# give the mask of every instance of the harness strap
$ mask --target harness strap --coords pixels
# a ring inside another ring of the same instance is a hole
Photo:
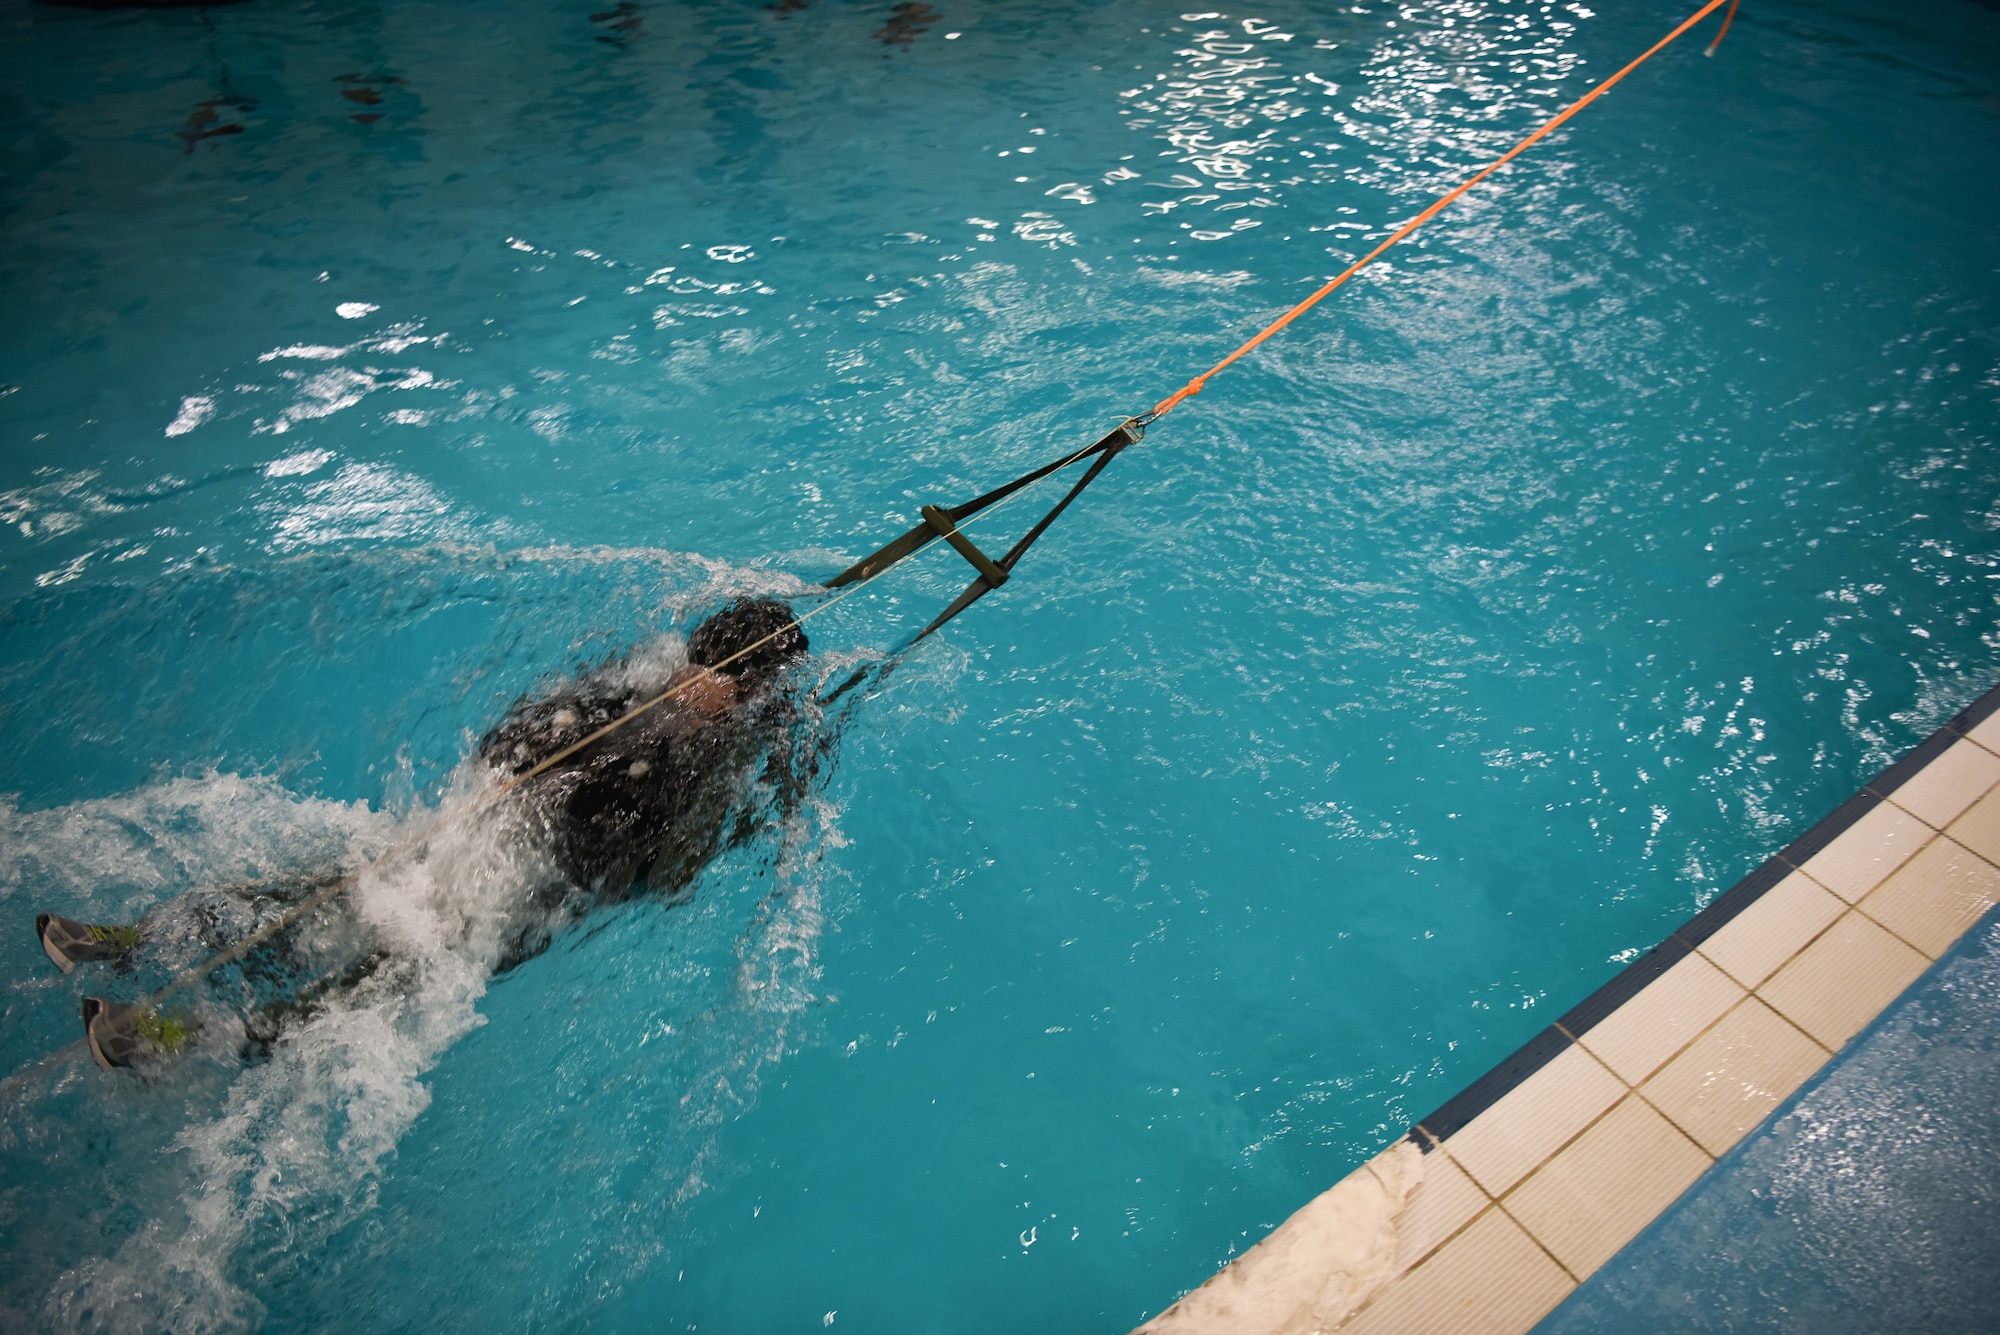
[[[977,578],[934,620],[902,647],[907,649],[944,625],[986,594],[1006,583],[1015,564],[1120,451],[1140,440],[1152,415],[1129,418],[1099,442],[1031,471],[1014,480],[956,507],[922,506],[922,522],[827,582],[830,589],[874,577],[942,537],[978,571]],[[957,527],[958,523],[1055,473],[1093,455],[1096,461],[1070,489],[1001,559],[994,561]],[[842,694],[855,682],[849,681],[833,694]]]
[[[990,585],[996,588],[1005,583],[1009,572],[995,563],[958,529],[945,511],[935,506],[927,505],[922,508],[921,513],[926,522],[970,563]]]
[[[1052,474],[1094,455],[1114,454],[1141,439],[1147,419],[1131,418],[1097,443],[1037,468],[963,504],[946,507],[926,507],[926,519],[825,583],[829,590],[870,579],[917,552],[947,533],[928,519],[928,511],[935,510],[945,517],[954,531],[957,524]],[[1081,488],[1077,487],[1007,557],[994,564],[1004,573]],[[956,543],[952,544],[985,575],[977,560]],[[1103,460],[1086,477],[1094,478]]]

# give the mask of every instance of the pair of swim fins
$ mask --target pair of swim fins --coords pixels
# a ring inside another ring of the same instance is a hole
[[[186,1043],[191,1031],[185,1023],[162,1015],[152,1008],[114,1002],[98,997],[85,997],[81,1007],[86,1040],[94,1059],[105,1071],[135,1066],[154,1058],[175,1053]],[[50,960],[66,975],[81,963],[118,962],[138,947],[143,937],[138,927],[90,924],[46,913],[36,917],[37,936]]]

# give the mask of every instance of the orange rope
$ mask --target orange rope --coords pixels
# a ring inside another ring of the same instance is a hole
[[[1732,17],[1738,0],[1711,0],[1651,48],[1571,104],[1477,174],[1433,203],[1359,260],[1251,338],[1231,354],[1153,408],[1152,417],[1163,416],[1185,399],[1202,391],[1206,381],[1273,336],[1489,176],[1570,119],[1653,56],[1728,2]]]
[[[1712,56],[1715,50],[1726,35],[1736,13],[1740,0],[1731,0],[1730,6],[1725,16],[1724,21],[1710,45],[1704,52],[1704,56]]]

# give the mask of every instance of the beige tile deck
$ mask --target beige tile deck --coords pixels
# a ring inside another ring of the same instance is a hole
[[[2000,757],[1971,741],[1959,741],[1924,767],[1918,774],[1894,791],[1889,800],[1938,829],[1944,829],[1977,799],[2000,782]]]
[[[1759,997],[1830,1050],[1836,1050],[1862,1028],[1924,971],[1930,960],[1863,915],[1851,911],[1758,990]]]
[[[2000,789],[1987,794],[1948,827],[1946,832],[1955,840],[1993,863],[2000,864]]]
[[[1490,1205],[1488,1197],[1461,1168],[1444,1153],[1431,1152],[1424,1157],[1425,1177],[1397,1222],[1397,1268],[1399,1273],[1420,1261]]]
[[[1967,734],[1971,739],[1990,750],[2000,753],[2000,713],[1989,717]]]
[[[1780,882],[1698,947],[1699,951],[1745,987],[1755,988],[1808,944],[1846,910],[1846,904],[1804,874],[1795,872]]]
[[[1505,1197],[1502,1206],[1580,1281],[1594,1271],[1693,1183],[1713,1160],[1639,1097],[1628,1098]]]
[[[1816,881],[1851,904],[1863,897],[1916,852],[1934,834],[1930,827],[1892,803],[1883,802],[1874,807],[1801,868]]]
[[[1572,1281],[1521,1228],[1498,1209],[1489,1211],[1339,1328],[1343,1335],[1524,1335],[1574,1287]]]
[[[1489,1193],[1498,1197],[1625,1094],[1625,1085],[1585,1051],[1572,1046],[1522,1083],[1445,1142],[1442,1148]]]
[[[1733,1007],[1745,994],[1744,989],[1703,956],[1690,953],[1608,1017],[1576,1039],[1629,1084],[1637,1085]]]
[[[1933,842],[1861,902],[1860,910],[1933,959],[1940,955],[2000,899],[2000,872],[1984,859],[1947,837]]]
[[[1639,1092],[1672,1122],[1695,1139],[1710,1155],[1721,1155],[1763,1119],[1823,1065],[1830,1052],[1753,996],[1740,1003],[1723,1020],[1647,1082]]]

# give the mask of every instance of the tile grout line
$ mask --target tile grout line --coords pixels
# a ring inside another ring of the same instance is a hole
[[[1702,1154],[1711,1166],[1719,1159],[1720,1155],[1711,1151],[1676,1121],[1672,1115],[1658,1105],[1643,1089],[1635,1088],[1632,1092],[1633,1097],[1637,1098],[1658,1115],[1674,1130],[1680,1134]]]
[[[1624,1092],[1607,1107],[1594,1116],[1582,1127],[1545,1155],[1494,1199],[1496,1204],[1501,1204],[1537,1173],[1560,1156],[1619,1107],[1634,1090],[1619,1073],[1609,1067],[1603,1059],[1576,1040],[1574,1036],[1558,1024],[1552,1026],[1571,1039],[1572,1043],[1621,1086]],[[1462,1163],[1460,1169],[1471,1173]]]
[[[1704,1036],[1720,1025],[1725,1018],[1741,1003],[1740,999],[1734,1002],[1715,1020],[1703,1028],[1700,1033],[1647,1073],[1637,1085],[1626,1082],[1620,1073],[1611,1067],[1608,1062],[1585,1045],[1580,1038],[1572,1036],[1573,1041],[1625,1086],[1627,1093],[1602,1114],[1598,1119],[1590,1125],[1594,1126],[1608,1116],[1625,1102],[1626,1097],[1637,1098],[1658,1115],[1674,1130],[1680,1134],[1702,1154],[1712,1166],[1719,1156],[1712,1154],[1689,1132],[1683,1127],[1669,1114],[1658,1106],[1643,1090],[1643,1086],[1674,1060],[1689,1049]],[[1550,1155],[1516,1185],[1516,1189],[1558,1156],[1585,1133],[1580,1131],[1577,1137]],[[1585,1127],[1586,1133],[1591,1128]],[[1728,980],[1733,984],[1735,979]],[[1725,973],[1724,978],[1730,977]],[[1711,967],[1716,967],[1711,963]],[[1567,1030],[1562,1031],[1567,1034]]]
[[[1968,854],[1988,867],[2000,873],[2000,867],[1982,854],[1943,831],[1937,831],[1928,839],[1899,866],[1874,885],[1859,899],[1849,905],[1849,912],[1857,913],[1889,934],[1903,944],[1923,956],[1931,963],[1942,957],[1943,951],[1934,955],[1928,950],[1905,937],[1895,929],[1864,908],[1863,903],[1885,886],[1889,881],[1907,869],[1917,858],[1940,841],[1944,842]],[[1958,936],[1954,936],[1952,942],[1946,944],[1945,951],[1958,940]],[[1822,885],[1825,889],[1839,897],[1837,893]],[[1805,872],[1817,884],[1821,884]],[[1963,936],[1962,930],[1958,935]]]
[[[1754,985],[1745,983],[1728,970],[1721,962],[1713,958],[1700,946],[1691,948],[1750,995],[1759,995],[1759,990],[1773,979],[1815,943],[1823,937],[1852,910],[1852,906],[1840,901],[1842,905],[1841,912],[1779,964],[1769,971],[1761,982]]]
[[[1590,1118],[1586,1124],[1537,1161],[1497,1195],[1483,1183],[1470,1167],[1451,1153],[1448,1143],[1450,1137],[1437,1142],[1439,1149],[1451,1156],[1452,1160],[1494,1204],[1499,1204],[1529,1178],[1573,1144],[1624,1101],[1622,1095],[1609,1106]],[[1632,1090],[1615,1071],[1609,1071],[1611,1075],[1628,1094]],[[1577,1043],[1576,1046],[1601,1067],[1604,1062]],[[1568,1032],[1553,1025],[1567,1037]]]
[[[1844,911],[1827,930],[1831,929],[1850,914],[1859,916],[1895,938],[1899,942],[1922,955],[1928,960],[1934,961],[1935,957],[1925,950],[1904,938],[1894,929],[1883,923],[1872,914],[1862,908],[1860,902],[1847,903]],[[1888,881],[1886,877],[1884,881],[1871,888],[1867,895],[1861,898],[1866,899]],[[1771,978],[1777,977],[1775,971]],[[1793,961],[1787,960],[1787,966]],[[1924,847],[1929,847],[1928,841]],[[1772,981],[1768,978],[1766,982]],[[1793,959],[1797,958],[1796,954]]]
[[[1452,1152],[1445,1140],[1440,1140],[1419,1124],[1418,1128],[1460,1173],[1464,1175],[1485,1200],[1486,1204],[1476,1212],[1473,1217],[1384,1286],[1378,1293],[1385,1292],[1404,1277],[1443,1252],[1448,1245],[1466,1232],[1480,1219],[1490,1212],[1497,1211],[1532,1241],[1563,1273],[1574,1287],[1582,1282],[1553,1252],[1533,1230],[1529,1228],[1505,1206],[1503,1198],[1510,1194],[1584,1134],[1624,1101],[1623,1095],[1611,1106],[1526,1172],[1497,1197],[1469,1167]],[[1369,1305],[1365,1305],[1343,1320],[1343,1325]],[[1595,1054],[1588,1054],[1595,1060]]]
[[[1722,1013],[1702,1028],[1693,1038],[1673,1051],[1670,1055],[1655,1066],[1636,1084],[1625,1081],[1623,1076],[1609,1065],[1607,1061],[1585,1045],[1581,1038],[1572,1038],[1576,1044],[1595,1059],[1609,1072],[1624,1085],[1629,1095],[1637,1097],[1660,1116],[1699,1150],[1713,1163],[1718,1156],[1712,1154],[1689,1132],[1683,1127],[1668,1113],[1657,1105],[1644,1091],[1644,1086],[1702,1039],[1719,1027],[1725,1019],[1741,1005],[1743,1000],[1755,994],[1751,989],[1744,988],[1731,976],[1704,956],[1704,961],[1723,973],[1724,978],[1744,992],[1744,997],[1732,1000]],[[1554,1159],[1556,1155],[1552,1153],[1544,1163]],[[1543,1165],[1537,1165],[1537,1171]]]
[[[1449,1156],[1451,1161],[1458,1170],[1465,1175],[1486,1198],[1488,1202],[1487,1208],[1479,1211],[1454,1237],[1459,1236],[1490,1211],[1498,1212],[1524,1234],[1540,1250],[1550,1259],[1570,1282],[1573,1288],[1583,1282],[1570,1269],[1533,1230],[1529,1228],[1510,1210],[1506,1206],[1502,1197],[1510,1194],[1544,1165],[1560,1153],[1560,1149],[1545,1158],[1542,1162],[1531,1169],[1518,1181],[1499,1197],[1494,1196],[1479,1180],[1466,1165],[1461,1162],[1440,1142],[1438,1147]],[[1426,1260],[1442,1251],[1445,1244],[1441,1244],[1426,1256]],[[1591,1125],[1595,1125],[1601,1118],[1593,1120]],[[1619,1106],[1616,1101],[1611,1107]],[[1606,1115],[1611,1111],[1607,1108]]]
[[[1358,1307],[1341,1318],[1336,1330],[1354,1321],[1380,1298],[1437,1257],[1489,1213],[1499,1209],[1498,1202],[1469,1170],[1444,1148],[1444,1143],[1418,1123],[1412,1129],[1431,1141],[1431,1149],[1420,1151],[1425,1154],[1440,1152],[1472,1185],[1485,1201],[1471,1217],[1368,1295]],[[1382,1181],[1378,1173],[1375,1180]]]
[[[1812,940],[1816,941],[1850,913],[1856,913],[1880,928],[1911,949],[1916,951],[1932,963],[1941,956],[1933,955],[1922,947],[1908,940],[1901,934],[1887,924],[1882,922],[1873,914],[1862,908],[1862,904],[1871,897],[1892,879],[1903,872],[1925,851],[1932,847],[1941,839],[1963,850],[2000,872],[2000,866],[1996,866],[1992,861],[1940,830],[1910,813],[1905,811],[1933,833],[1907,857],[1878,881],[1873,884],[1855,900],[1850,901],[1837,890],[1826,884],[1801,865],[1795,867],[1796,873],[1804,876],[1814,885],[1832,895],[1843,904],[1844,912]],[[1808,942],[1763,980],[1767,983],[1802,954],[1813,942]],[[1974,801],[1982,800],[1988,793],[1982,793],[1981,798]],[[1905,810],[1898,805],[1898,811]]]
[[[1814,1070],[1805,1077],[1809,1081],[1840,1051],[1829,1047],[1777,1007],[1772,1001],[1752,991],[1751,997],[1787,1026],[1825,1054]]]
[[[1545,1242],[1501,1201],[1496,1201],[1493,1208],[1498,1211],[1527,1237],[1550,1259],[1570,1282],[1573,1290],[1585,1281],[1560,1259]]]
[[[1502,1207],[1500,1202],[1469,1169],[1452,1154],[1445,1144],[1420,1123],[1411,1128],[1432,1143],[1423,1153],[1439,1152],[1470,1183],[1483,1202],[1466,1221],[1456,1227],[1377,1289],[1358,1307],[1340,1320],[1343,1326],[1355,1319],[1385,1293],[1437,1257],[1490,1213],[1498,1211],[1521,1229],[1571,1280],[1573,1285],[1579,1283],[1537,1237]],[[1364,1165],[1379,1184],[1383,1179],[1374,1171],[1372,1160]]]
[[[1945,827],[1937,825],[1890,795],[1882,795],[1882,800],[1915,819],[1938,833],[1944,833],[1950,824],[1954,823],[1973,807],[1992,793],[1995,788],[2000,788],[2000,780],[1978,791],[1966,805],[1952,817]],[[1891,792],[1899,792],[1909,785],[1907,783]],[[1987,755],[1993,755],[1992,751],[1987,751]]]
[[[1704,1026],[1685,1043],[1676,1048],[1672,1052],[1653,1067],[1635,1084],[1628,1081],[1617,1071],[1610,1067],[1608,1060],[1598,1054],[1579,1036],[1571,1036],[1574,1043],[1592,1056],[1631,1092],[1638,1093],[1644,1085],[1720,1025],[1741,1001],[1738,997],[1721,1014]],[[1736,987],[1747,996],[1753,994],[1753,989],[1745,987],[1719,965],[1703,955],[1703,962],[1716,969],[1731,985]],[[1634,997],[1633,1001],[1644,995],[1643,991]],[[1690,948],[1690,954],[1698,954],[1697,950]]]
[[[1973,736],[1971,732],[1981,725],[1974,725],[1972,730],[1961,731],[1948,723],[1943,725],[1957,736],[1971,743],[1990,754],[2000,759],[2000,750]]]

